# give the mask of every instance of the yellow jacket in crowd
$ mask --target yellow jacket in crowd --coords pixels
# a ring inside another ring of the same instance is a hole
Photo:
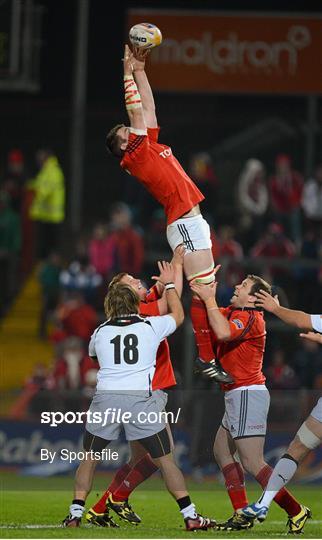
[[[28,183],[28,187],[36,192],[29,213],[31,219],[37,221],[56,223],[60,223],[64,220],[65,214],[65,194],[64,175],[57,158],[54,156],[49,156],[45,161],[36,177]]]

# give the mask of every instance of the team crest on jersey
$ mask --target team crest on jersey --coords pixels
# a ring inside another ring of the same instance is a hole
[[[240,329],[244,328],[244,326],[241,320],[237,319],[233,319],[232,322],[233,323],[234,323],[237,328]]]

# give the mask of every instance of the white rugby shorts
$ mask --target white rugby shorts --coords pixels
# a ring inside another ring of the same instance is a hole
[[[318,421],[322,423],[322,396],[318,401],[316,405],[311,412],[310,415]]]
[[[243,387],[234,389],[225,393],[225,412],[222,421],[222,426],[229,432],[233,439],[239,439],[247,437],[265,436],[267,427],[267,419],[270,403],[270,395],[265,385],[253,385],[248,387]]]
[[[195,216],[182,218],[178,219],[169,225],[167,227],[167,240],[173,252],[179,245],[184,244],[187,253],[188,253],[204,249],[211,249],[212,245],[210,234],[210,228],[208,224],[201,214]]]

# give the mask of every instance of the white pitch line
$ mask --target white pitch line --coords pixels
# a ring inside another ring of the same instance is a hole
[[[27,524],[23,524],[15,525],[11,524],[9,525],[0,525],[0,529],[63,529],[65,528],[61,525],[57,524],[32,524],[34,525]],[[91,528],[91,526],[89,525],[82,525],[82,528]]]
[[[272,521],[268,519],[266,522],[268,524],[272,524],[276,525],[285,524],[285,521],[280,521],[282,520],[276,521]],[[315,520],[309,519],[307,522],[308,526],[310,524],[322,524],[322,520]]]
[[[62,525],[56,524],[33,524],[35,525],[25,524],[15,525],[9,524],[11,525],[0,525],[0,529],[63,529]],[[268,520],[266,523],[267,525],[271,524],[272,525],[285,525],[285,521],[280,520],[276,520],[272,521]],[[322,520],[309,520],[308,523],[313,525],[322,524]],[[83,525],[82,528],[91,528],[91,525]],[[272,532],[271,534],[276,534]]]

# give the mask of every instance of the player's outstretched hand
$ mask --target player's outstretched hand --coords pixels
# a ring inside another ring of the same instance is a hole
[[[220,270],[221,266],[221,264],[218,264],[214,269],[214,275],[216,280],[216,275],[219,270]]]
[[[160,272],[160,276],[152,276],[152,279],[162,283],[164,285],[165,285],[169,283],[173,283],[175,278],[175,273],[174,269],[173,264],[166,261],[158,261],[158,267]]]
[[[217,288],[217,282],[214,282],[208,285],[206,284],[201,284],[195,281],[191,281],[190,286],[191,290],[197,294],[203,302],[205,302],[209,299],[215,297]]]
[[[132,52],[127,44],[125,44],[124,51],[123,63],[124,65],[124,75],[132,75],[134,67],[134,57]]]
[[[273,313],[276,311],[280,304],[279,305],[278,295],[272,296],[264,290],[260,290],[259,292],[255,293],[255,295],[257,299],[255,303],[256,307],[261,307],[270,312]]]
[[[184,245],[179,245],[174,251],[173,257],[171,262],[173,265],[182,266],[183,266],[185,252],[186,250]]]
[[[301,337],[307,340],[318,343],[322,345],[322,335],[318,333],[313,332],[310,332],[306,333],[300,333],[300,337]]]

